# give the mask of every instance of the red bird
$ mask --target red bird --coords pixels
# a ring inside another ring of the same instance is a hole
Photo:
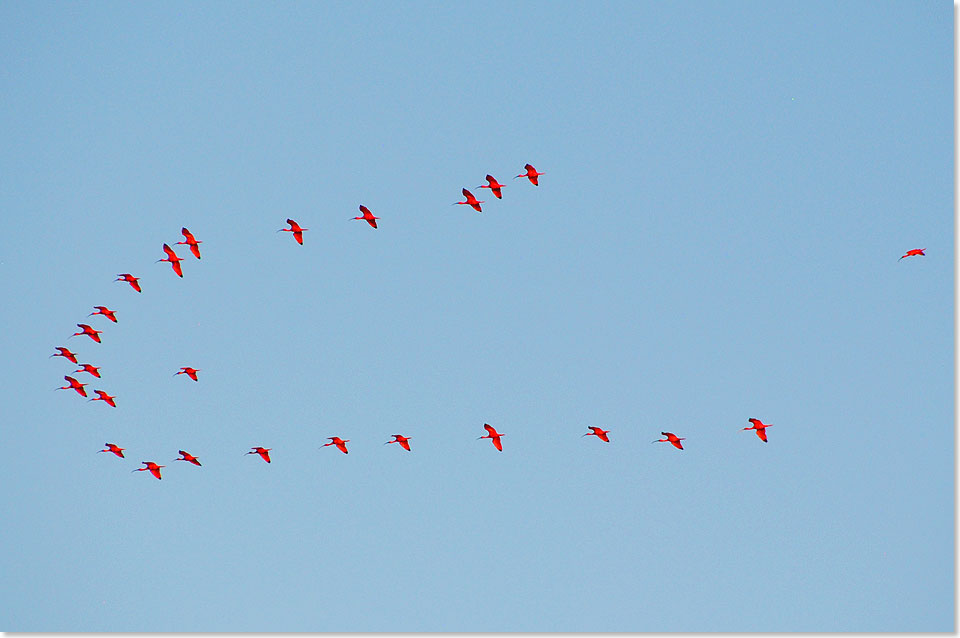
[[[83,331],[75,333],[70,336],[86,335],[90,336],[92,339],[98,343],[102,343],[99,335],[103,332],[102,331],[96,330],[90,326],[86,324],[75,324]]]
[[[524,166],[526,172],[519,175],[514,178],[527,177],[534,186],[538,185],[538,176],[542,175],[545,173],[537,172],[536,169],[529,163]]]
[[[589,429],[593,431],[584,434],[581,436],[595,435],[600,439],[605,442],[609,442],[609,438],[607,437],[607,433],[611,430],[604,430],[599,427],[593,426],[588,426],[588,430]]]
[[[162,479],[161,475],[160,468],[166,467],[163,465],[159,465],[154,462],[145,461],[141,463],[147,467],[135,469],[131,472],[144,471],[149,471],[158,479]]]
[[[125,458],[123,452],[125,448],[120,448],[115,444],[109,443],[105,443],[106,448],[97,452],[111,452],[121,458]]]
[[[192,253],[197,259],[201,258],[198,244],[203,242],[195,239],[192,233],[187,228],[183,227],[181,230],[182,235],[185,237],[186,241],[180,241],[175,243],[179,245],[188,245]]]
[[[410,451],[410,446],[408,442],[411,438],[398,434],[393,434],[394,440],[386,442],[385,444],[398,443],[402,446],[405,450]]]
[[[379,219],[379,217],[373,216],[371,212],[366,206],[360,205],[359,209],[363,214],[362,216],[358,216],[353,218],[355,220],[364,220],[368,222],[372,227],[376,229],[377,227],[376,219]]]
[[[57,353],[51,354],[50,357],[63,357],[75,364],[79,363],[75,354],[66,347],[56,347]]]
[[[128,283],[138,292],[143,292],[138,282],[139,278],[134,277],[128,273],[123,274],[119,274],[118,277],[115,281],[124,281]]]
[[[902,256],[898,259],[902,259],[906,257],[915,256],[925,256],[925,248],[923,249],[913,249],[909,250]]]
[[[185,374],[195,381],[198,381],[197,373],[201,369],[195,369],[191,367],[181,367],[180,371],[176,372],[174,376]]]
[[[268,449],[261,447],[255,447],[250,451],[245,454],[259,454],[264,461],[268,463],[271,462],[269,454],[270,449]]]
[[[345,454],[349,453],[345,444],[351,440],[343,440],[336,436],[327,438],[332,442],[323,445],[323,447],[334,445],[342,452]]]
[[[463,188],[462,191],[463,196],[466,198],[465,201],[459,202],[454,203],[454,205],[458,204],[465,205],[469,205],[479,212],[483,212],[480,204],[485,202],[482,200],[477,200],[475,196],[469,191],[465,188]]]
[[[81,367],[73,372],[75,373],[86,372],[98,378],[102,378],[99,372],[100,367],[94,366],[90,364],[79,364]]]
[[[502,446],[500,438],[505,435],[497,432],[492,426],[488,424],[484,424],[484,428],[487,430],[488,434],[477,439],[491,438],[493,444],[497,450],[502,452]]]
[[[755,418],[751,418],[747,420],[753,424],[749,427],[742,429],[747,430],[755,429],[758,437],[764,442],[767,442],[767,436],[765,430],[767,427],[771,427],[774,424],[765,424],[760,420]]]
[[[286,223],[290,225],[290,228],[279,229],[277,232],[291,232],[298,244],[303,245],[303,232],[304,232],[310,229],[301,228],[297,222],[291,219],[287,219]]]
[[[103,315],[111,321],[117,324],[117,320],[115,316],[115,312],[104,306],[95,306],[96,311],[89,314],[88,316],[98,315]]]
[[[197,466],[201,466],[201,464],[196,457],[182,450],[179,450],[179,454],[180,454],[182,458],[173,459],[176,461],[186,461],[191,463]]]
[[[90,401],[103,401],[110,406],[115,408],[116,404],[114,400],[116,397],[108,394],[104,391],[100,390],[96,390],[94,391],[99,397],[90,399]]]
[[[82,397],[87,397],[86,391],[83,386],[88,384],[82,383],[70,376],[64,376],[64,378],[70,385],[57,388],[55,389],[73,389],[77,391]]]
[[[478,188],[488,188],[492,191],[496,198],[502,199],[501,189],[505,186],[500,184],[495,178],[488,174],[487,174],[485,178],[489,183],[485,185],[478,186]]]
[[[663,439],[659,439],[652,442],[669,442],[677,448],[681,450],[685,449],[680,442],[681,441],[686,439],[683,437],[677,437],[675,434],[667,432],[661,432],[661,434],[668,438]]]
[[[183,260],[177,256],[173,249],[168,246],[165,242],[162,247],[168,258],[157,260],[157,263],[162,262],[169,262],[177,275],[182,278],[183,276],[181,264],[179,263]]]

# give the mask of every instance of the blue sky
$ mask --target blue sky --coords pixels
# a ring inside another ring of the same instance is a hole
[[[364,3],[11,3],[0,4],[0,282],[5,405],[0,629],[8,631],[953,631],[955,610],[953,6],[948,2]],[[61,344],[104,370],[91,386],[117,395],[117,409],[55,389],[76,367],[49,355]],[[183,280],[159,260],[184,225],[203,241],[200,262],[183,250]],[[117,310],[118,324],[90,316],[104,343],[70,335],[96,304]],[[302,248],[278,230],[290,216],[308,229]],[[465,186],[486,201],[482,214],[454,203]],[[499,202],[477,187],[488,172],[507,185]],[[144,459],[166,464],[163,481],[132,471]],[[746,428],[749,416],[774,424],[765,445]],[[544,173],[539,187],[513,178],[528,161]],[[502,454],[480,437],[486,422],[504,433]],[[381,218],[377,231],[352,219],[361,203]],[[664,429],[686,437],[684,452],[654,441]],[[141,277],[142,295],[113,280],[126,271]],[[412,453],[384,444],[395,432],[411,436]],[[349,456],[321,445],[334,435],[350,440]],[[590,424],[610,429],[610,444],[582,435]],[[259,444],[273,449],[271,465],[243,453]],[[172,462],[180,448],[199,456],[203,468]],[[96,453],[107,440],[127,449],[127,459]],[[202,369],[199,383],[172,374],[187,364]],[[896,259],[911,248],[927,248],[926,257]]]

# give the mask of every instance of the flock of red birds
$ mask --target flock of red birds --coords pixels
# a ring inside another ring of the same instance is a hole
[[[101,380],[100,368],[89,363],[79,363],[77,355],[65,346],[58,346],[50,357],[61,357],[80,367],[72,374],[87,374]],[[182,258],[165,242],[162,247],[167,257],[156,261],[168,262],[177,276],[183,278]],[[185,227],[180,230],[185,240],[179,241],[173,245],[186,245],[197,260],[201,258],[199,247],[201,242]],[[289,228],[281,228],[276,232],[290,232],[297,243],[303,246],[303,233],[309,229],[301,227],[294,219],[286,219]],[[87,398],[86,383],[82,383],[72,376],[64,375],[68,385],[55,388],[59,390],[74,390],[81,396]],[[768,442],[766,429],[773,426],[755,418],[749,418],[751,425],[742,430],[754,430],[762,442]],[[488,424],[483,424],[487,434],[477,439],[489,439],[498,451],[503,450],[501,438],[505,435]],[[101,343],[102,330],[97,330],[88,324],[78,323],[79,332],[74,333],[69,337],[86,335],[97,343]],[[484,200],[479,200],[467,189],[463,187],[462,192],[465,199],[450,205],[468,205],[481,213]],[[477,187],[489,189],[497,199],[501,199],[504,186],[488,173],[485,178],[488,183]],[[149,471],[156,479],[161,479],[161,469],[167,466],[152,461],[142,461],[143,467],[132,471]],[[524,166],[525,172],[518,175],[514,179],[526,177],[534,186],[538,185],[539,176],[544,175],[528,163]],[[116,397],[100,389],[94,389],[95,398],[88,398],[89,401],[101,401],[116,409]],[[680,451],[684,449],[681,441],[686,439],[670,432],[661,432],[663,438],[651,442],[668,442]],[[365,205],[359,205],[362,216],[357,216],[352,219],[366,221],[372,228],[377,229],[377,219]],[[94,306],[94,311],[87,316],[100,315],[117,324],[116,312],[105,306]],[[138,293],[143,292],[138,278],[129,273],[118,274],[116,281],[127,282]],[[609,442],[609,431],[596,426],[588,426],[589,431],[581,436],[595,436],[603,442]],[[334,446],[344,454],[349,453],[346,444],[351,440],[333,436],[323,447]],[[400,434],[393,434],[393,439],[383,444],[398,443],[404,450],[411,451],[410,438]],[[184,365],[173,376],[184,374],[194,381],[198,381],[200,369]],[[180,457],[174,460],[202,466],[197,457],[183,450],[179,450]],[[124,449],[113,443],[105,443],[105,448],[98,451],[112,453],[124,459]],[[258,454],[265,462],[270,463],[270,449],[258,446],[245,454]],[[899,258],[925,255],[925,249],[911,249]]]

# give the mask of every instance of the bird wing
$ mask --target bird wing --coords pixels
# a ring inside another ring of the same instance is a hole
[[[502,451],[502,447],[501,440],[499,436],[497,436],[492,439],[492,441],[494,445],[498,451]]]
[[[164,243],[162,248],[169,258],[174,260],[178,258],[175,252],[168,244]]]
[[[767,436],[765,430],[765,428],[757,428],[756,432],[758,436],[763,442],[767,442]]]
[[[372,216],[372,214],[369,209],[365,206],[360,204],[359,209],[363,214],[365,217],[368,216]]]
[[[484,427],[488,432],[491,436],[496,435],[497,435],[495,428],[488,424],[484,424]]]
[[[181,230],[182,235],[183,235],[188,242],[195,242],[194,236],[192,234],[187,228],[183,227]]]
[[[758,428],[763,426],[762,422],[758,419],[754,418],[749,418],[748,420],[753,426]]]

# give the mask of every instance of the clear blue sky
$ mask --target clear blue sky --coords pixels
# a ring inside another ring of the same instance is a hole
[[[952,631],[954,627],[954,397],[953,6],[950,2],[803,2],[432,3],[8,2],[0,4],[0,273],[4,460],[0,465],[0,629],[10,631]],[[55,389],[76,366],[49,356],[61,344],[103,370],[91,386],[117,395],[117,409]],[[160,259],[185,225],[203,242],[199,263],[181,246],[183,280]],[[118,324],[91,316],[104,342],[68,336],[101,303],[117,311]],[[455,205],[464,186],[487,200],[482,214]],[[500,202],[476,187],[489,172],[507,184]],[[309,228],[302,248],[280,229],[289,216]],[[750,416],[773,424],[766,445],[744,428]],[[485,421],[505,433],[502,454],[480,437]],[[545,173],[538,188],[514,177],[528,161]],[[166,464],[163,481],[132,471],[145,459]],[[378,231],[352,219],[362,203],[381,218]],[[654,441],[664,429],[686,437],[684,452]],[[581,436],[590,424],[610,429],[610,444]],[[382,444],[396,432],[412,437],[413,452]],[[142,277],[143,294],[113,280],[126,271]],[[271,465],[243,453],[257,444],[273,448]],[[350,440],[349,456],[321,444],[334,434]],[[199,456],[203,468],[172,462],[180,448]],[[109,440],[127,449],[127,459],[96,453]],[[172,374],[187,364],[202,369],[199,384]],[[897,260],[911,248],[927,248],[927,256]]]

